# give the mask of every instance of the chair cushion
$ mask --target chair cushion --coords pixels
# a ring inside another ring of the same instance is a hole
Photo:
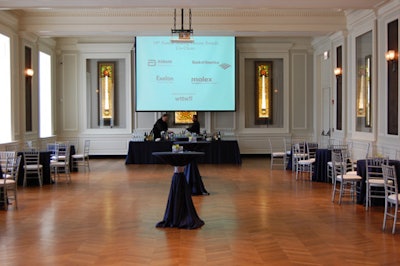
[[[34,170],[39,168],[40,169],[44,167],[41,165],[27,165],[25,166],[24,164],[24,168],[28,170]]]
[[[12,179],[13,178],[12,175],[8,174],[3,174],[2,177],[4,179]],[[1,180],[0,182],[1,184]]]
[[[365,181],[367,182],[365,183],[368,183],[372,186],[384,186],[384,180],[382,179],[370,179]]]
[[[303,165],[307,165],[312,164],[316,161],[315,160],[313,157],[312,159],[302,160],[298,161],[298,164]]]
[[[76,154],[72,155],[72,158],[76,159],[80,159],[84,158],[84,155],[82,154]]]
[[[15,184],[15,180],[11,179],[6,179],[5,182],[5,185],[8,185]],[[5,181],[2,180],[1,179],[1,183],[4,184],[3,182]]]
[[[66,156],[64,155],[61,155],[57,156],[53,156],[52,155],[51,160],[57,160],[55,161],[60,160],[65,160]]]
[[[357,175],[357,171],[349,171],[345,173],[347,174],[345,175]]]
[[[306,157],[309,155],[306,153],[294,153],[293,156],[296,157],[302,157],[300,158],[305,157]]]
[[[274,157],[283,157],[287,154],[284,152],[273,152],[272,155]]]
[[[352,175],[354,174],[349,175],[345,174],[346,175],[341,176],[343,175],[339,175],[335,178],[340,181],[341,181],[343,176],[343,180],[346,181],[358,181],[362,180],[362,177],[357,175]]]
[[[51,162],[50,165],[51,166],[64,166],[67,164],[65,162],[61,161],[53,161],[55,162]]]
[[[388,199],[389,202],[396,203],[396,199],[399,203],[400,201],[400,194],[393,194],[389,196]]]

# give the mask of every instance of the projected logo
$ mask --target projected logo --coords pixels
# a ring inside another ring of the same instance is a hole
[[[191,83],[194,84],[203,84],[207,83],[209,84],[214,83],[213,79],[211,77],[207,77],[201,76],[203,77],[192,77],[191,79]]]
[[[151,67],[153,67],[157,65],[160,66],[172,65],[173,63],[174,62],[170,59],[161,59],[155,60],[157,59],[149,59],[147,65]]]
[[[231,67],[231,65],[226,63],[223,63],[219,65],[221,68],[225,70]]]
[[[149,59],[147,65],[152,67],[155,66],[156,66],[156,60],[152,59]]]

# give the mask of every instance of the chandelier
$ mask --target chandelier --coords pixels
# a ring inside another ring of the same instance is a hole
[[[193,40],[191,37],[193,33],[193,30],[191,26],[191,9],[189,9],[189,28],[187,29],[184,28],[184,10],[182,7],[181,12],[181,28],[177,28],[176,22],[177,12],[175,8],[174,11],[174,26],[172,30],[171,28],[171,32],[173,37],[171,40],[173,42],[193,42]]]

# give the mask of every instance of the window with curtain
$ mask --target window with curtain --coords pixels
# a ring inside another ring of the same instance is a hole
[[[2,124],[0,132],[0,143],[4,143],[12,141],[12,132],[11,109],[11,75],[10,42],[10,38],[0,33],[0,73],[2,73],[2,80],[0,88],[0,92],[1,120]]]
[[[51,77],[51,55],[47,54],[43,52],[39,52],[39,96],[40,128],[40,137],[42,138],[49,137],[53,135],[52,128],[53,128],[52,119],[52,107],[51,82],[52,84]]]

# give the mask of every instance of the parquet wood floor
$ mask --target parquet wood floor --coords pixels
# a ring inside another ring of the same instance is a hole
[[[400,265],[400,225],[395,236],[390,231],[382,232],[383,207],[375,206],[368,211],[348,199],[340,206],[331,202],[331,184],[297,180],[290,171],[269,170],[269,160],[265,158],[243,158],[243,165],[198,165],[206,188],[210,192],[210,196],[194,196],[193,200],[199,215],[206,222],[202,228],[194,230],[155,228],[155,224],[163,218],[172,174],[172,167],[165,165],[124,165],[124,159],[91,159],[91,173],[73,173],[71,184],[62,183],[40,187],[19,188],[19,209],[0,210],[0,265],[305,265]]]

